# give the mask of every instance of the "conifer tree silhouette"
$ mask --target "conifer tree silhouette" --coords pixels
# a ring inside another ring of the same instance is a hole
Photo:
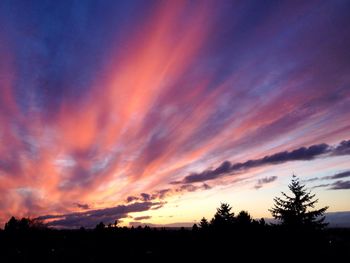
[[[291,182],[288,186],[290,190],[294,196],[289,196],[283,192],[282,193],[284,199],[277,197],[274,198],[274,204],[273,208],[269,210],[274,218],[282,223],[282,225],[292,228],[310,227],[313,228],[321,228],[325,227],[328,223],[324,223],[324,213],[328,208],[327,206],[322,208],[313,210],[309,210],[309,208],[314,208],[316,203],[318,202],[318,199],[315,199],[315,194],[311,194],[311,192],[306,189],[305,186],[300,183],[298,178],[294,174],[291,181]]]
[[[207,219],[204,217],[203,217],[200,222],[199,225],[201,229],[207,229],[209,227],[209,223]]]
[[[241,225],[242,226],[247,226],[252,223],[252,219],[253,220],[250,215],[247,211],[241,210],[243,211],[240,211],[236,218],[237,224]]]
[[[222,227],[232,226],[235,221],[234,213],[231,213],[232,206],[231,208],[230,205],[226,203],[221,203],[221,206],[218,208],[216,213],[211,221],[211,225],[215,227],[224,228]]]

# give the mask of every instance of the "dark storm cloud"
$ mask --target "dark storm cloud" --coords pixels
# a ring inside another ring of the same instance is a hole
[[[65,228],[77,228],[82,226],[89,228],[96,226],[100,222],[109,223],[113,223],[117,219],[126,218],[128,215],[128,213],[137,212],[148,211],[162,204],[159,202],[138,202],[133,204],[125,205],[120,205],[115,207],[93,210],[85,211],[87,212],[72,213],[60,215],[51,215],[41,216],[37,218],[42,220],[51,219],[47,224],[49,226]]]
[[[232,163],[228,161],[224,161],[220,166],[213,170],[209,169],[204,171],[200,173],[194,173],[187,176],[180,182],[172,182],[175,183],[181,183],[186,184],[190,183],[206,181],[211,180],[234,173],[242,172],[252,168],[254,168],[266,165],[272,165],[279,164],[291,161],[303,161],[312,160],[318,158],[322,156],[327,156],[344,155],[350,153],[349,149],[350,141],[343,141],[337,146],[333,147],[326,144],[321,144],[313,145],[309,147],[303,147],[290,151],[285,151],[276,153],[272,155],[268,155],[262,158],[249,160],[245,162],[241,163]]]

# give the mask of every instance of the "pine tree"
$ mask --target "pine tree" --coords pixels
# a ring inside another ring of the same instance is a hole
[[[95,230],[99,231],[103,231],[101,230],[105,229],[105,225],[102,221],[96,225]]]
[[[324,223],[324,214],[328,207],[324,207],[319,209],[311,210],[307,210],[310,208],[314,208],[316,203],[318,202],[318,199],[315,199],[315,194],[313,194],[305,188],[305,185],[300,184],[299,180],[294,174],[291,181],[291,182],[288,186],[290,191],[292,192],[294,196],[289,196],[283,192],[282,193],[285,199],[277,197],[274,198],[274,207],[269,210],[274,218],[281,221],[282,225],[293,228],[309,227],[314,228],[321,228],[325,227],[328,223]]]
[[[225,203],[222,203],[220,207],[218,208],[216,213],[211,221],[211,224],[212,226],[221,228],[222,227],[226,227],[232,225],[235,221],[234,213],[231,213],[231,209],[232,209],[229,204]]]
[[[247,211],[241,210],[243,211],[240,211],[236,218],[236,223],[241,226],[247,226],[251,224],[252,223],[252,219],[250,215]]]
[[[209,223],[207,219],[204,217],[203,217],[200,222],[199,225],[201,229],[207,229],[209,227]]]

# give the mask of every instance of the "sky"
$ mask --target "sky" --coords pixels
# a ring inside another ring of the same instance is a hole
[[[255,218],[272,216],[267,210],[273,206],[273,198],[283,191],[288,192],[288,184],[295,173],[319,199],[319,206],[329,205],[329,212],[350,211],[350,1],[198,1],[29,1],[3,0],[0,6],[0,227],[12,216],[40,218],[53,227],[92,227],[101,221],[108,223],[118,220],[124,225],[197,222],[204,216],[210,219],[222,201],[229,203],[235,213],[245,209]]]

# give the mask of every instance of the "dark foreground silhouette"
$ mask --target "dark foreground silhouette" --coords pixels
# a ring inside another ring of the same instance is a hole
[[[171,229],[143,227],[134,228],[118,227],[114,224],[107,227],[101,222],[92,230],[81,229],[77,230],[60,230],[47,228],[39,221],[26,218],[19,220],[11,218],[5,226],[5,230],[0,231],[0,262],[123,262],[136,260],[171,261],[187,261],[191,260],[195,262],[211,260],[216,263],[222,260],[228,262],[257,259],[261,262],[308,261],[312,262],[329,260],[333,261],[347,258],[350,250],[350,229],[335,229],[327,228],[323,216],[328,207],[311,210],[317,201],[294,176],[289,188],[294,196],[289,196],[283,193],[284,198],[274,198],[275,206],[270,210],[272,214],[280,223],[275,225],[266,224],[264,220],[253,220],[247,211],[241,211],[235,216],[229,204],[222,203],[213,217],[209,222],[205,217],[190,229]]]
[[[247,259],[258,258],[262,260],[277,261],[307,259],[314,261],[319,260],[332,260],[347,258],[350,247],[350,229],[326,229],[322,231],[292,231],[280,226],[272,226],[256,224],[249,225],[237,225],[229,229],[201,228],[171,230],[144,228],[109,228],[90,230],[64,230],[42,229],[31,229],[13,232],[5,231],[0,231],[0,262],[126,262],[121,260],[127,258],[131,260],[142,259],[171,260],[202,259],[210,258],[231,260],[242,256]]]

